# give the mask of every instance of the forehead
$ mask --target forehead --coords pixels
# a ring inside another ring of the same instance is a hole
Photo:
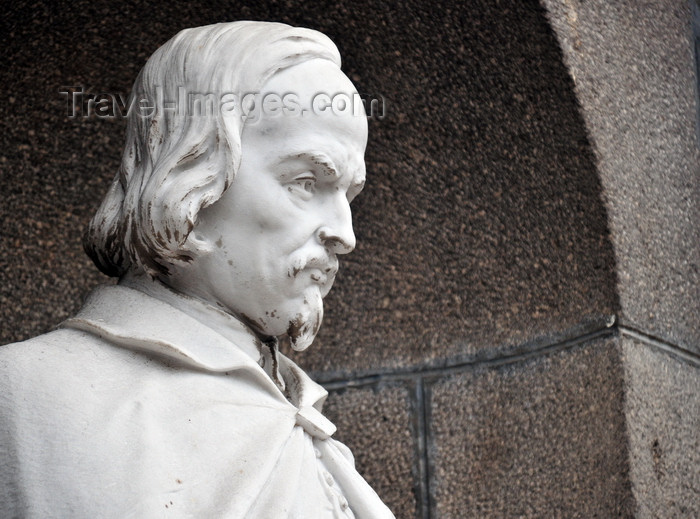
[[[352,170],[364,169],[364,153],[367,140],[367,121],[361,102],[353,85],[341,70],[330,61],[315,59],[281,71],[274,75],[261,90],[259,112],[246,120],[242,136],[243,154],[252,146],[259,153],[263,153],[269,158],[307,154],[328,156],[335,162]],[[266,110],[265,99],[277,100],[266,107],[274,110]],[[355,106],[345,107],[344,102],[359,103]],[[332,104],[334,99],[339,100],[334,108]]]
[[[262,120],[255,126],[245,128],[242,137],[242,151],[244,155],[255,154],[258,159],[269,164],[285,162],[297,162],[306,161],[339,174],[346,174],[364,177],[365,170],[364,157],[366,142],[366,122],[363,117],[361,122],[350,120],[359,118],[288,118],[270,120]]]
[[[343,92],[347,94],[357,93],[357,91],[353,84],[335,63],[324,59],[316,58],[280,70],[271,76],[262,88],[260,92],[275,92],[280,93],[293,92],[301,96],[312,96],[321,92],[332,94],[336,92]]]

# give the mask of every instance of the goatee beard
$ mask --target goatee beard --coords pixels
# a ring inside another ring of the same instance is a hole
[[[316,291],[311,297],[314,299],[311,303],[305,298],[305,309],[295,317],[289,324],[287,331],[292,347],[295,351],[303,351],[311,345],[320,328],[323,317],[323,306],[321,294]]]

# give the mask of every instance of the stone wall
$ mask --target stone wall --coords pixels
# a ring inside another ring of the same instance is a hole
[[[78,1],[64,5],[16,4],[3,18],[0,78],[8,93],[0,109],[0,190],[3,194],[0,269],[1,344],[47,331],[76,310],[91,285],[106,281],[81,252],[80,235],[118,167],[124,130],[123,119],[69,117],[61,87],[82,86],[91,92],[127,93],[142,64],[155,49],[181,28],[240,19],[280,21],[321,30],[338,44],[347,73],[361,92],[384,96],[387,117],[370,121],[366,189],[353,205],[358,248],[347,258],[326,304],[327,314],[317,344],[295,358],[332,392],[326,411],[339,427],[338,437],[353,448],[359,468],[400,518],[529,517],[692,517],[700,514],[700,375],[699,281],[700,247],[696,80],[690,4],[685,0],[637,2],[558,0],[387,3],[366,1],[309,5],[302,2],[189,2],[180,6]]]

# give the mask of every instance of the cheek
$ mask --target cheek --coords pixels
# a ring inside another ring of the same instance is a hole
[[[259,234],[273,234],[283,235],[291,230],[302,214],[300,210],[283,197],[276,196],[263,196],[257,195],[257,198],[243,201],[236,212],[234,221],[243,223],[249,232]]]
[[[314,220],[310,207],[300,207],[289,201],[283,201],[275,204],[263,214],[258,214],[256,220],[257,231],[271,249],[283,251],[287,248],[290,252],[295,248],[302,245],[314,235]]]

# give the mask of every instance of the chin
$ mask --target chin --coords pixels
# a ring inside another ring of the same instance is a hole
[[[311,345],[319,330],[323,319],[323,309],[322,296],[318,290],[306,294],[304,301],[302,310],[289,319],[286,334],[289,336],[292,348],[296,351],[302,351],[306,349]]]

